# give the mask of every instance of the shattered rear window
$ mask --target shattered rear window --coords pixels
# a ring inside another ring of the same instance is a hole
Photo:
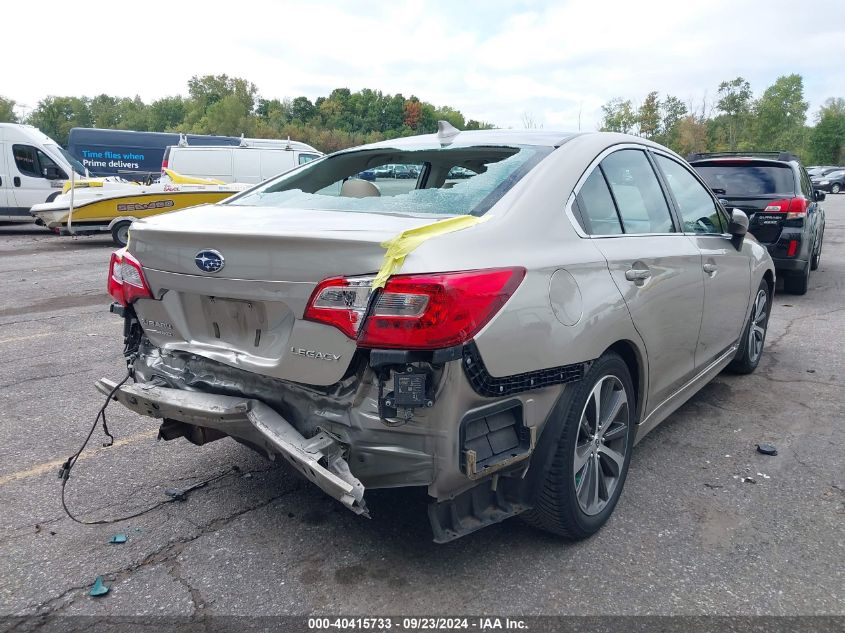
[[[311,162],[229,200],[225,204],[251,206],[415,215],[455,216],[460,215],[482,215],[527,173],[549,153],[552,148],[533,146],[480,146],[472,147],[417,149],[411,151],[392,148],[382,148],[339,153]]]

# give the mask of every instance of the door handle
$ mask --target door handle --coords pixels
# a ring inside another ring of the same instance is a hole
[[[641,282],[651,277],[651,271],[647,269],[630,269],[625,272],[625,276],[626,280],[636,282]]]
[[[21,186],[21,182],[20,177],[17,177],[17,176],[13,178],[13,183],[15,187],[19,187]]]
[[[705,273],[712,275],[713,274],[717,271],[717,265],[714,263],[705,263],[702,267]]]

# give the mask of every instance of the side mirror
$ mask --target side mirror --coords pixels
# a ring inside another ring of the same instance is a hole
[[[825,200],[826,196],[826,193],[820,190],[816,190],[815,189],[814,194],[815,201],[821,201]]]
[[[50,165],[43,168],[43,174],[46,179],[50,180],[54,180],[67,179],[67,177],[62,170],[55,166]]]
[[[728,231],[732,237],[732,242],[737,249],[740,248],[749,227],[749,220],[747,216],[742,210],[734,208],[731,212],[731,219],[729,223]]]

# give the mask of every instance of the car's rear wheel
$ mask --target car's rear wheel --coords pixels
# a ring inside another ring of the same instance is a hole
[[[788,293],[798,295],[802,295],[806,294],[808,288],[810,272],[812,265],[809,259],[802,270],[796,273],[789,273],[784,279],[784,290]]]
[[[757,367],[761,359],[765,341],[769,316],[771,307],[771,300],[769,286],[765,279],[762,280],[755,296],[750,315],[743,332],[740,346],[734,359],[728,367],[730,371],[742,374],[752,373]]]
[[[558,446],[535,507],[523,516],[534,526],[571,539],[583,539],[597,532],[609,519],[621,494],[627,474],[636,428],[637,417],[634,390],[627,366],[618,355],[609,352],[595,362],[583,380],[575,386],[577,390],[564,413],[564,425]]]
[[[831,193],[836,194],[840,193],[841,189],[841,187],[839,183],[834,183],[831,187]]]
[[[813,253],[811,263],[811,270],[817,270],[819,266],[822,249],[823,245],[824,233],[822,232],[817,242],[816,248]]]

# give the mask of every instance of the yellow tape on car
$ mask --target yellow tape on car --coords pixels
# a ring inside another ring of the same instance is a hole
[[[480,217],[463,215],[450,218],[404,231],[393,238],[382,243],[381,246],[386,249],[382,265],[373,283],[373,290],[384,287],[388,278],[400,269],[406,256],[424,242],[432,237],[468,228],[486,220],[488,216]]]

